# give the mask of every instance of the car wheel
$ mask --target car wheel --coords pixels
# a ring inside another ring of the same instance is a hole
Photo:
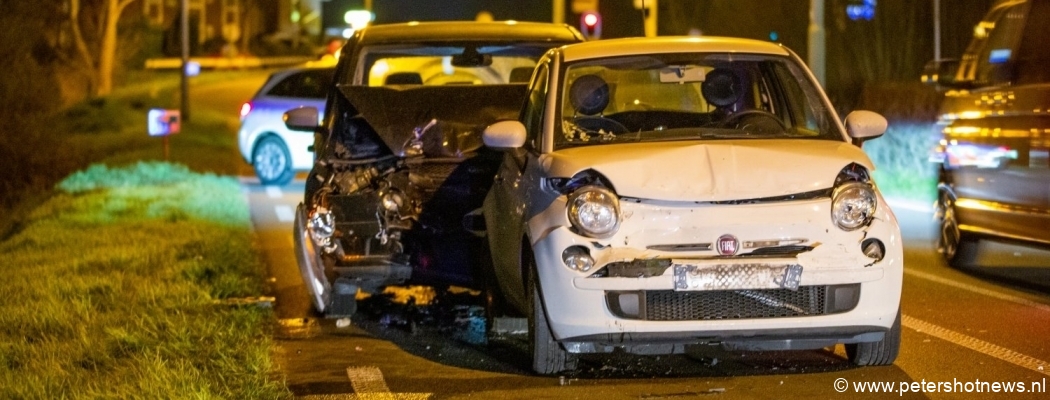
[[[287,185],[294,177],[294,172],[292,168],[291,157],[290,153],[284,142],[277,137],[273,136],[268,136],[263,138],[257,143],[253,152],[252,163],[257,176],[263,185]]]
[[[947,264],[954,268],[960,268],[968,265],[976,255],[977,239],[972,235],[960,230],[957,218],[954,199],[946,192],[942,191],[939,194],[935,214],[939,220],[939,232],[937,244],[937,250],[942,256]]]
[[[889,365],[893,363],[897,357],[899,353],[901,338],[901,313],[899,309],[896,318],[892,326],[881,341],[875,342],[846,344],[845,347],[848,360],[855,365],[862,366],[872,366]]]
[[[539,374],[546,375],[577,369],[577,356],[566,351],[554,338],[549,326],[539,285],[534,258],[530,251],[526,250],[523,255],[528,263],[527,267],[530,272],[527,284],[528,296],[528,327],[529,345],[533,358],[533,370]]]

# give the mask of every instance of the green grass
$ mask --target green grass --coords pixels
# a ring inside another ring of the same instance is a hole
[[[70,176],[58,185],[58,193],[42,204],[27,218],[21,231],[0,244],[5,279],[0,280],[0,326],[0,398],[290,398],[283,383],[273,380],[268,330],[274,318],[268,307],[219,305],[214,300],[261,295],[263,266],[257,261],[252,244],[247,206],[236,179],[192,172],[183,166],[157,162],[145,162],[122,168],[95,166]]]
[[[226,110],[198,110],[178,135],[170,137],[170,162],[164,162],[163,140],[145,135],[145,116],[148,108],[178,108],[178,76],[144,72],[139,81],[117,90],[113,96],[87,101],[54,113],[20,115],[8,122],[9,132],[0,136],[0,203],[0,294],[0,398],[289,398],[291,394],[275,373],[270,335],[274,317],[268,307],[223,305],[221,299],[262,296],[265,268],[254,249],[247,205],[234,175],[247,167],[236,152],[234,130],[236,115]],[[242,73],[218,72],[196,78],[199,82],[228,79]]]
[[[874,179],[885,196],[902,199],[908,199],[928,203],[935,199],[937,178],[936,165],[928,161],[929,155],[939,137],[932,124],[921,124],[902,122],[891,122],[887,132],[880,138],[864,143],[863,148],[875,165]]]

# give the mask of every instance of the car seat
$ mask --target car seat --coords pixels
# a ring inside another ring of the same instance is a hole
[[[387,75],[384,82],[385,85],[422,85],[423,81],[419,73],[411,72],[398,72]]]
[[[705,80],[701,85],[701,92],[706,101],[710,104],[720,108],[727,108],[737,103],[741,98],[744,92],[740,77],[730,70],[723,68],[715,68],[706,74]]]
[[[592,74],[579,77],[571,85],[569,94],[574,113],[578,115],[585,115],[590,116],[599,114],[607,107],[610,101],[610,89],[608,83],[600,77]]]
[[[610,103],[611,95],[610,85],[598,75],[591,74],[578,77],[571,85],[569,91],[570,102],[573,108],[573,122],[578,127],[591,132],[601,132],[615,134],[625,133],[629,131],[623,124],[613,119],[600,115]]]
[[[534,68],[532,67],[517,67],[512,69],[509,75],[509,83],[527,83],[530,81]]]

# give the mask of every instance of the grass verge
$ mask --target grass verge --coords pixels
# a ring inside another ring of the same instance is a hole
[[[161,162],[144,162],[113,169],[100,165],[79,172],[58,183],[58,193],[34,209],[19,232],[0,244],[5,279],[0,280],[0,346],[0,398],[290,398],[284,385],[269,378],[272,371],[268,327],[272,325],[273,313],[266,307],[223,305],[216,300],[260,295],[264,268],[255,260],[247,206],[236,179],[192,172],[185,167]]]
[[[164,162],[162,140],[145,135],[146,111],[151,108],[178,108],[177,79],[152,73],[140,82],[117,90],[113,96],[86,101],[55,113],[17,116],[9,125],[13,134],[0,136],[0,220],[0,266],[5,276],[0,286],[0,398],[288,398],[292,395],[274,374],[269,331],[273,323],[272,309],[222,304],[221,300],[257,296],[263,292],[264,267],[256,257],[246,203],[233,176],[246,168],[235,148],[236,111],[200,108],[171,140],[171,163]],[[266,71],[215,72],[197,78],[196,84],[263,75]]]
[[[864,143],[864,149],[875,165],[874,178],[883,194],[888,197],[911,200],[927,203],[932,203],[936,195],[937,172],[936,165],[928,161],[930,152],[940,137],[931,124],[900,122],[892,122],[886,133],[880,138]]]

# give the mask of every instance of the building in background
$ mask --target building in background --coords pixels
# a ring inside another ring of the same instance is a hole
[[[321,27],[321,0],[187,0],[189,9],[191,55],[195,56],[214,55],[235,55],[248,53],[313,52],[313,47],[320,43]],[[164,54],[173,56],[179,54],[181,0],[143,0],[131,4],[127,14],[139,13],[153,26],[162,30],[164,39]]]

